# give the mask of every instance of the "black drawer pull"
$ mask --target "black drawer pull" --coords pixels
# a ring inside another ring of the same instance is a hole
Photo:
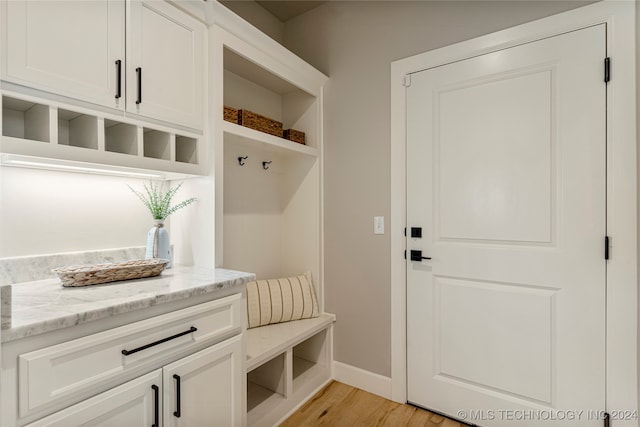
[[[175,374],[174,373],[173,377],[176,381],[176,411],[173,412],[173,415],[178,418],[182,417],[181,416],[181,379],[179,375]]]
[[[159,387],[155,384],[151,386],[151,387],[154,393],[154,424],[150,427],[160,427],[159,420]]]
[[[189,330],[179,333],[174,335],[151,343],[134,349],[132,350],[128,350],[124,349],[121,353],[126,356],[149,348],[166,342],[177,338],[197,331],[197,328],[192,326]]]

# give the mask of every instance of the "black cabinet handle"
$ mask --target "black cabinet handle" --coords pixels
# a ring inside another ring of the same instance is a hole
[[[182,417],[181,416],[181,379],[179,375],[175,374],[174,373],[173,377],[176,381],[176,411],[174,411],[173,415],[178,418]]]
[[[116,87],[116,93],[115,98],[117,99],[121,98],[121,78],[122,76],[121,72],[122,68],[122,62],[121,60],[117,60],[115,61],[116,67],[116,80],[117,78]]]
[[[127,350],[125,349],[120,352],[124,355],[127,356],[132,354],[149,348],[177,338],[197,331],[197,328],[192,326],[189,330],[171,336],[134,349],[132,350]]]
[[[142,101],[142,86],[141,88],[142,82],[142,72],[141,67],[137,67],[139,68],[136,68],[137,78],[137,97],[136,104],[140,104]]]
[[[159,387],[155,384],[151,386],[151,387],[154,393],[154,424],[150,427],[160,427],[159,422]]]

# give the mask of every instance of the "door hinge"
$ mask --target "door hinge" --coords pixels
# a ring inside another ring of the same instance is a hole
[[[603,421],[603,426],[606,427],[610,427],[610,414],[605,412],[604,414]]]
[[[610,57],[606,57],[604,60],[604,82],[607,83],[610,81],[610,73],[611,69],[610,62],[611,62]]]
[[[605,260],[609,260],[610,252],[609,254],[610,240],[609,236],[605,236],[605,243],[604,254]]]
[[[406,261],[407,257],[407,252],[405,249],[404,254],[404,258]]]
[[[408,87],[411,85],[411,74],[406,74],[404,78],[403,86]]]
[[[407,236],[407,229],[405,226],[404,231],[404,236]]]

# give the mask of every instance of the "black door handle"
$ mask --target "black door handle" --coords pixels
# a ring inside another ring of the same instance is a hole
[[[136,68],[137,78],[137,97],[136,104],[140,104],[142,101],[142,87],[141,89],[142,81],[142,72],[141,67],[137,67],[139,68]]]
[[[413,261],[431,260],[431,257],[423,257],[422,255],[422,251],[420,250],[411,250],[410,253],[410,260]]]
[[[174,411],[173,415],[178,418],[182,417],[181,416],[181,389],[181,379],[179,375],[175,374],[174,373],[173,377],[176,381],[176,411]]]
[[[150,427],[160,427],[159,420],[159,388],[157,385],[153,384],[151,387],[154,393],[154,424]]]
[[[115,62],[117,70],[116,71],[116,80],[117,78],[116,87],[116,93],[115,98],[117,99],[121,98],[121,73],[122,65],[121,67],[122,61],[120,60],[116,60]]]

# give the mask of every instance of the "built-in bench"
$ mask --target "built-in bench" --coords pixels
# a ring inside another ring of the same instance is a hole
[[[246,340],[247,404],[248,415],[247,422],[249,426],[275,426],[310,398],[322,387],[331,380],[332,340],[332,326],[335,321],[335,314],[323,313],[318,317],[262,326],[247,330]]]

